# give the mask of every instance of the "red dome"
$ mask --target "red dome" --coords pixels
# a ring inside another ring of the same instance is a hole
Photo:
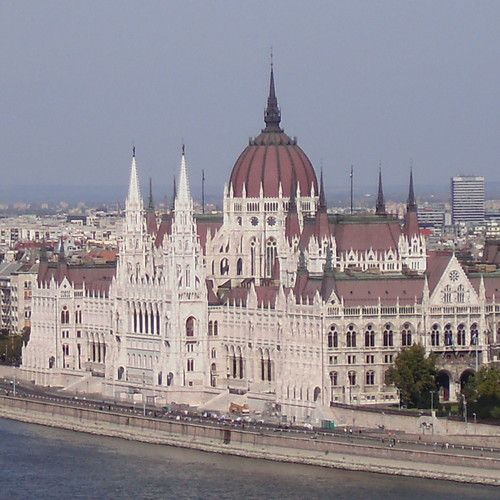
[[[240,155],[233,168],[230,179],[234,197],[241,197],[245,186],[247,197],[259,197],[262,184],[264,197],[278,197],[280,182],[282,187],[282,197],[290,197],[295,190],[295,185],[300,189],[300,196],[311,196],[313,185],[315,196],[319,195],[317,181],[313,166],[304,152],[295,141],[282,132],[268,132],[264,131],[250,143]]]
[[[311,196],[313,187],[315,195],[318,196],[318,185],[313,166],[304,152],[297,144],[295,140],[286,135],[279,126],[281,117],[275,93],[273,69],[271,67],[270,91],[265,116],[266,127],[258,137],[251,141],[239,157],[234,166],[230,178],[230,187],[235,197],[241,197],[245,186],[247,197],[260,197],[260,190],[263,185],[263,196],[274,198],[279,197],[279,187],[281,182],[283,197],[289,197],[295,193],[295,185],[300,189],[300,196]]]

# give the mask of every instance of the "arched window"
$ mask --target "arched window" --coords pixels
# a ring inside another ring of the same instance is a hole
[[[478,327],[477,323],[473,323],[471,326],[470,343],[472,345],[477,345],[478,343],[478,338],[479,334]]]
[[[431,334],[431,345],[434,346],[439,346],[440,344],[440,335],[439,326],[438,324],[434,324],[432,325]]]
[[[457,289],[457,301],[458,303],[462,303],[465,302],[465,289],[463,285],[459,285]]]
[[[118,380],[122,380],[124,373],[124,367],[120,366],[118,369],[117,376]]]
[[[190,337],[194,336],[194,332],[195,320],[193,317],[189,317],[186,321],[186,336]]]
[[[237,261],[237,275],[240,276],[243,274],[243,261],[240,257]]]
[[[465,325],[462,323],[458,325],[457,332],[457,344],[460,345],[465,345],[466,343],[466,332]]]
[[[216,320],[214,321],[213,330],[213,334],[214,336],[218,336],[218,321]]]
[[[313,395],[313,400],[315,403],[318,399],[321,393],[321,389],[319,387],[315,387]]]
[[[229,262],[227,258],[223,258],[220,262],[220,273],[223,277],[223,275],[227,275],[229,272]]]
[[[211,319],[208,323],[208,335],[211,336],[213,335],[213,322]]]
[[[367,371],[366,374],[366,385],[374,385],[375,383],[375,372],[373,371]]]
[[[331,372],[330,373],[330,378],[331,386],[333,387],[338,386],[338,372],[333,371]]]
[[[443,290],[443,302],[446,303],[450,303],[451,301],[451,288],[448,284]]]
[[[331,348],[337,348],[338,346],[338,334],[336,330],[336,326],[332,325],[328,333],[328,347]]]
[[[70,322],[69,319],[70,317],[68,309],[67,311],[67,306],[64,306],[62,311],[61,312],[61,323],[63,324],[67,324]]]
[[[349,371],[348,374],[349,385],[353,386],[356,385],[356,372],[354,371]]]
[[[365,332],[365,347],[374,347],[375,345],[375,333],[373,329],[373,325],[369,324],[366,329]]]
[[[268,238],[266,245],[266,253],[265,272],[267,277],[272,277],[274,268],[276,262],[277,256],[277,241],[273,238]]]
[[[356,347],[356,332],[354,326],[352,324],[348,326],[348,330],[346,334],[346,346],[349,347]]]
[[[256,241],[253,237],[250,243],[250,247],[251,267],[251,273],[250,273],[253,277],[256,273]]]
[[[383,334],[383,345],[386,347],[391,347],[394,345],[394,341],[393,337],[394,335],[392,327],[392,325],[388,323],[385,326]]]
[[[451,346],[454,344],[453,339],[452,325],[449,322],[447,325],[446,323],[444,330],[444,334],[445,346]]]
[[[411,326],[408,322],[403,325],[402,334],[402,346],[411,346],[412,344],[412,335]]]

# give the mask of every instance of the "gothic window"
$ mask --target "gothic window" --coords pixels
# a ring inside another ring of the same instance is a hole
[[[348,330],[346,334],[346,346],[349,347],[356,347],[356,332],[353,325],[352,324],[348,326]]]
[[[333,371],[331,372],[330,373],[330,378],[331,386],[337,386],[338,384],[338,372]]]
[[[473,323],[471,326],[471,330],[470,343],[472,345],[477,345],[478,343],[478,336],[479,330],[478,332],[478,327],[477,323]]]
[[[220,262],[220,274],[223,275],[227,275],[229,272],[229,262],[227,258],[223,258]]]
[[[277,257],[277,241],[273,238],[269,238],[266,244],[266,266],[265,268],[267,277],[272,277],[273,272]]]
[[[68,311],[66,306],[64,306],[62,311],[61,312],[61,323],[63,324],[67,324],[70,322],[69,319],[69,311]]]
[[[82,322],[82,311],[78,309],[75,312],[75,323],[77,324],[81,324]]]
[[[214,359],[217,357],[217,353],[215,348],[212,348],[211,351],[211,358]]]
[[[213,326],[213,334],[214,336],[218,336],[218,322],[219,321],[215,320]]]
[[[465,289],[463,285],[459,285],[457,289],[457,301],[458,303],[462,303],[465,302]]]
[[[443,293],[443,302],[446,303],[451,303],[451,287],[448,285],[444,288]]]
[[[213,322],[211,319],[208,324],[208,335],[211,336],[213,335]]]
[[[332,325],[328,334],[328,347],[331,348],[337,348],[338,346],[338,334],[336,330],[336,326]]]
[[[256,273],[256,241],[253,237],[250,243],[250,247],[251,267],[251,273],[250,273],[253,277]]]
[[[190,372],[194,371],[194,359],[188,359],[187,362],[187,371]]]
[[[348,374],[349,385],[353,386],[356,385],[356,372],[354,371],[349,371]]]
[[[445,325],[444,332],[444,336],[445,346],[451,346],[454,344],[453,340],[452,325],[449,323]]]
[[[403,325],[402,334],[402,346],[411,346],[412,344],[412,335],[411,326],[408,322]]]
[[[373,324],[372,326],[371,324],[367,326],[365,333],[365,347],[374,347],[375,345],[375,333],[373,329]]]
[[[240,276],[243,274],[243,262],[241,258],[240,257],[237,261],[237,275]]]
[[[440,338],[439,325],[437,324],[433,324],[431,331],[431,345],[434,346],[439,346],[440,344]]]
[[[460,345],[465,345],[466,343],[466,333],[465,326],[463,323],[459,324],[459,325],[457,329],[457,344]]]
[[[193,317],[189,317],[186,321],[186,336],[191,337],[195,336],[194,335],[194,332],[195,320]]]
[[[185,271],[185,285],[188,289],[190,287],[191,281],[190,271],[190,267],[191,266],[187,265]]]
[[[375,372],[370,370],[366,372],[366,385],[374,385],[375,383]]]
[[[392,326],[391,324],[386,324],[384,329],[383,336],[383,345],[386,347],[391,347],[395,344],[393,339],[394,335],[393,331]]]
[[[137,319],[137,312],[134,306],[133,317],[133,332],[136,333],[137,333],[137,328],[138,324]]]

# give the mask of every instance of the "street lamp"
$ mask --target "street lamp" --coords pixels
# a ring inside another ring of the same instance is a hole
[[[142,393],[143,399],[143,416],[146,416],[146,404],[145,387],[145,372],[143,372],[143,395]]]
[[[464,417],[464,421],[466,425],[467,423],[467,403],[466,398],[467,397],[463,396],[463,401]]]
[[[429,391],[431,395],[431,416],[433,416],[433,400],[435,391]]]
[[[471,414],[473,415],[474,427],[474,434],[476,434],[476,429],[477,417],[476,413]]]

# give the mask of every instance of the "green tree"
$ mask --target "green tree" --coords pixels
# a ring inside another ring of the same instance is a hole
[[[435,359],[433,355],[426,357],[424,347],[418,344],[402,349],[396,358],[394,364],[386,373],[386,383],[395,385],[400,391],[400,395],[401,403],[413,408],[429,408],[431,405],[431,391],[434,391],[434,404],[437,400],[436,379],[436,374]]]
[[[478,371],[475,376],[471,377],[468,383],[465,387],[462,392],[466,398],[469,405],[469,409],[468,413],[475,413],[479,418],[490,419],[500,419],[500,367],[494,366],[482,366]]]

